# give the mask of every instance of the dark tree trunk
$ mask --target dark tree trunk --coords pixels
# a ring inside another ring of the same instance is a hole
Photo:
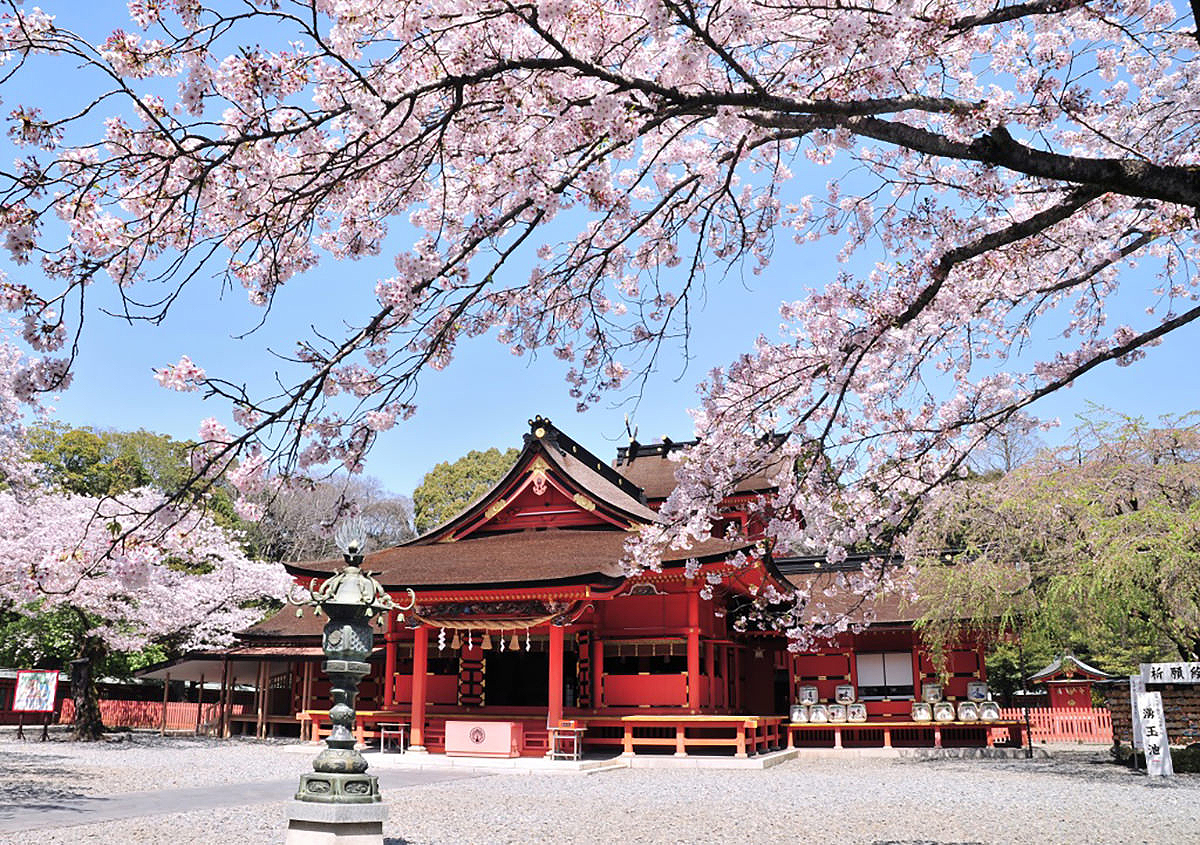
[[[79,657],[71,661],[71,694],[75,705],[74,726],[74,739],[81,741],[94,741],[102,739],[104,729],[98,701],[98,695],[94,681],[93,668],[105,654],[106,649],[101,641],[92,637],[86,637],[81,647]]]

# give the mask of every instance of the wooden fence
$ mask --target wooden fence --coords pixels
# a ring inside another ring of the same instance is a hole
[[[1098,743],[1111,744],[1113,739],[1113,730],[1111,712],[1105,708],[1030,708],[1030,729],[1032,742]],[[1024,721],[1025,713],[1024,708],[1001,708],[1001,719],[1014,719]]]
[[[103,723],[110,727],[164,729],[164,704],[160,701],[101,700],[99,704]],[[216,724],[220,711],[219,703],[167,702],[165,728],[169,731],[196,731],[198,725],[202,734]],[[59,724],[72,724],[74,717],[74,700],[67,699],[62,702]],[[233,704],[230,713],[234,716],[241,715],[248,709],[242,704]]]

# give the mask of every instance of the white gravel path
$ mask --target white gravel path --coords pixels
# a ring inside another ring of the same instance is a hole
[[[1200,776],[1184,775],[1162,785],[1105,762],[1104,754],[1084,752],[1032,760],[946,760],[814,759],[793,761],[765,771],[626,769],[594,775],[501,774],[387,790],[387,845],[460,845],[464,843],[815,843],[1094,843],[1200,843]],[[169,740],[141,736],[126,744],[0,743],[0,806],[41,801],[51,807],[58,788],[86,796],[144,791],[150,782],[163,789],[290,778],[309,768],[309,757],[285,753],[277,745],[249,741]],[[152,816],[30,833],[0,834],[0,843],[138,843],[282,843],[286,793],[278,803]]]

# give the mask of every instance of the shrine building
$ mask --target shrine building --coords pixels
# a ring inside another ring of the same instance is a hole
[[[862,633],[841,635],[812,653],[791,653],[781,633],[736,629],[731,620],[761,592],[773,588],[786,595],[800,585],[820,595],[843,575],[818,558],[775,559],[748,505],[770,486],[766,477],[747,478],[725,502],[724,518],[737,524],[742,541],[709,540],[665,555],[660,570],[627,574],[620,565],[626,542],[639,529],[659,522],[657,510],[675,485],[673,452],[687,443],[623,446],[609,465],[543,418],[536,417],[515,465],[483,496],[447,523],[398,546],[367,553],[363,564],[399,602],[413,589],[417,606],[388,616],[357,703],[360,740],[373,743],[391,726],[410,750],[462,754],[462,724],[481,726],[472,736],[490,735],[482,754],[540,756],[553,751],[565,735],[589,751],[752,754],[787,746],[985,745],[999,726],[945,720],[939,724],[915,722],[915,704],[938,677],[911,624],[917,614],[895,596],[881,596],[846,613],[870,613],[873,621]],[[209,679],[222,678],[220,730],[319,737],[328,731],[329,685],[320,673],[322,620],[287,609],[240,635],[239,646],[208,656]],[[939,690],[951,702],[962,701],[986,679],[981,642],[963,641],[949,656],[949,676]],[[861,711],[857,724],[796,724],[793,705],[805,698],[833,706],[849,687]],[[343,565],[340,559],[287,565],[300,583],[325,578]],[[174,677],[191,677],[180,664]],[[255,689],[249,700],[238,684]]]
[[[1116,677],[1085,662],[1069,652],[1065,652],[1056,658],[1048,665],[1031,675],[1029,679],[1033,684],[1044,684],[1047,691],[1049,707],[1054,708],[1093,708],[1092,687],[1094,683],[1112,680]]]

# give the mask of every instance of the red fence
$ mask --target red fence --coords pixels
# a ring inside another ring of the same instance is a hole
[[[143,728],[161,729],[163,725],[163,701],[100,700],[99,704],[103,723],[110,727]],[[167,702],[165,730],[178,731],[194,731],[197,726],[198,708],[201,732],[215,724],[219,715],[219,703],[199,704],[195,702]],[[72,724],[74,717],[74,703],[70,698],[62,702],[59,724]],[[231,715],[242,715],[246,708],[244,704],[233,704]]]
[[[1102,708],[1031,708],[1029,712],[1031,737],[1033,743],[1046,742],[1111,743],[1113,738],[1112,718],[1109,709]],[[1024,708],[1002,708],[1000,718],[1024,721],[1025,713]]]

